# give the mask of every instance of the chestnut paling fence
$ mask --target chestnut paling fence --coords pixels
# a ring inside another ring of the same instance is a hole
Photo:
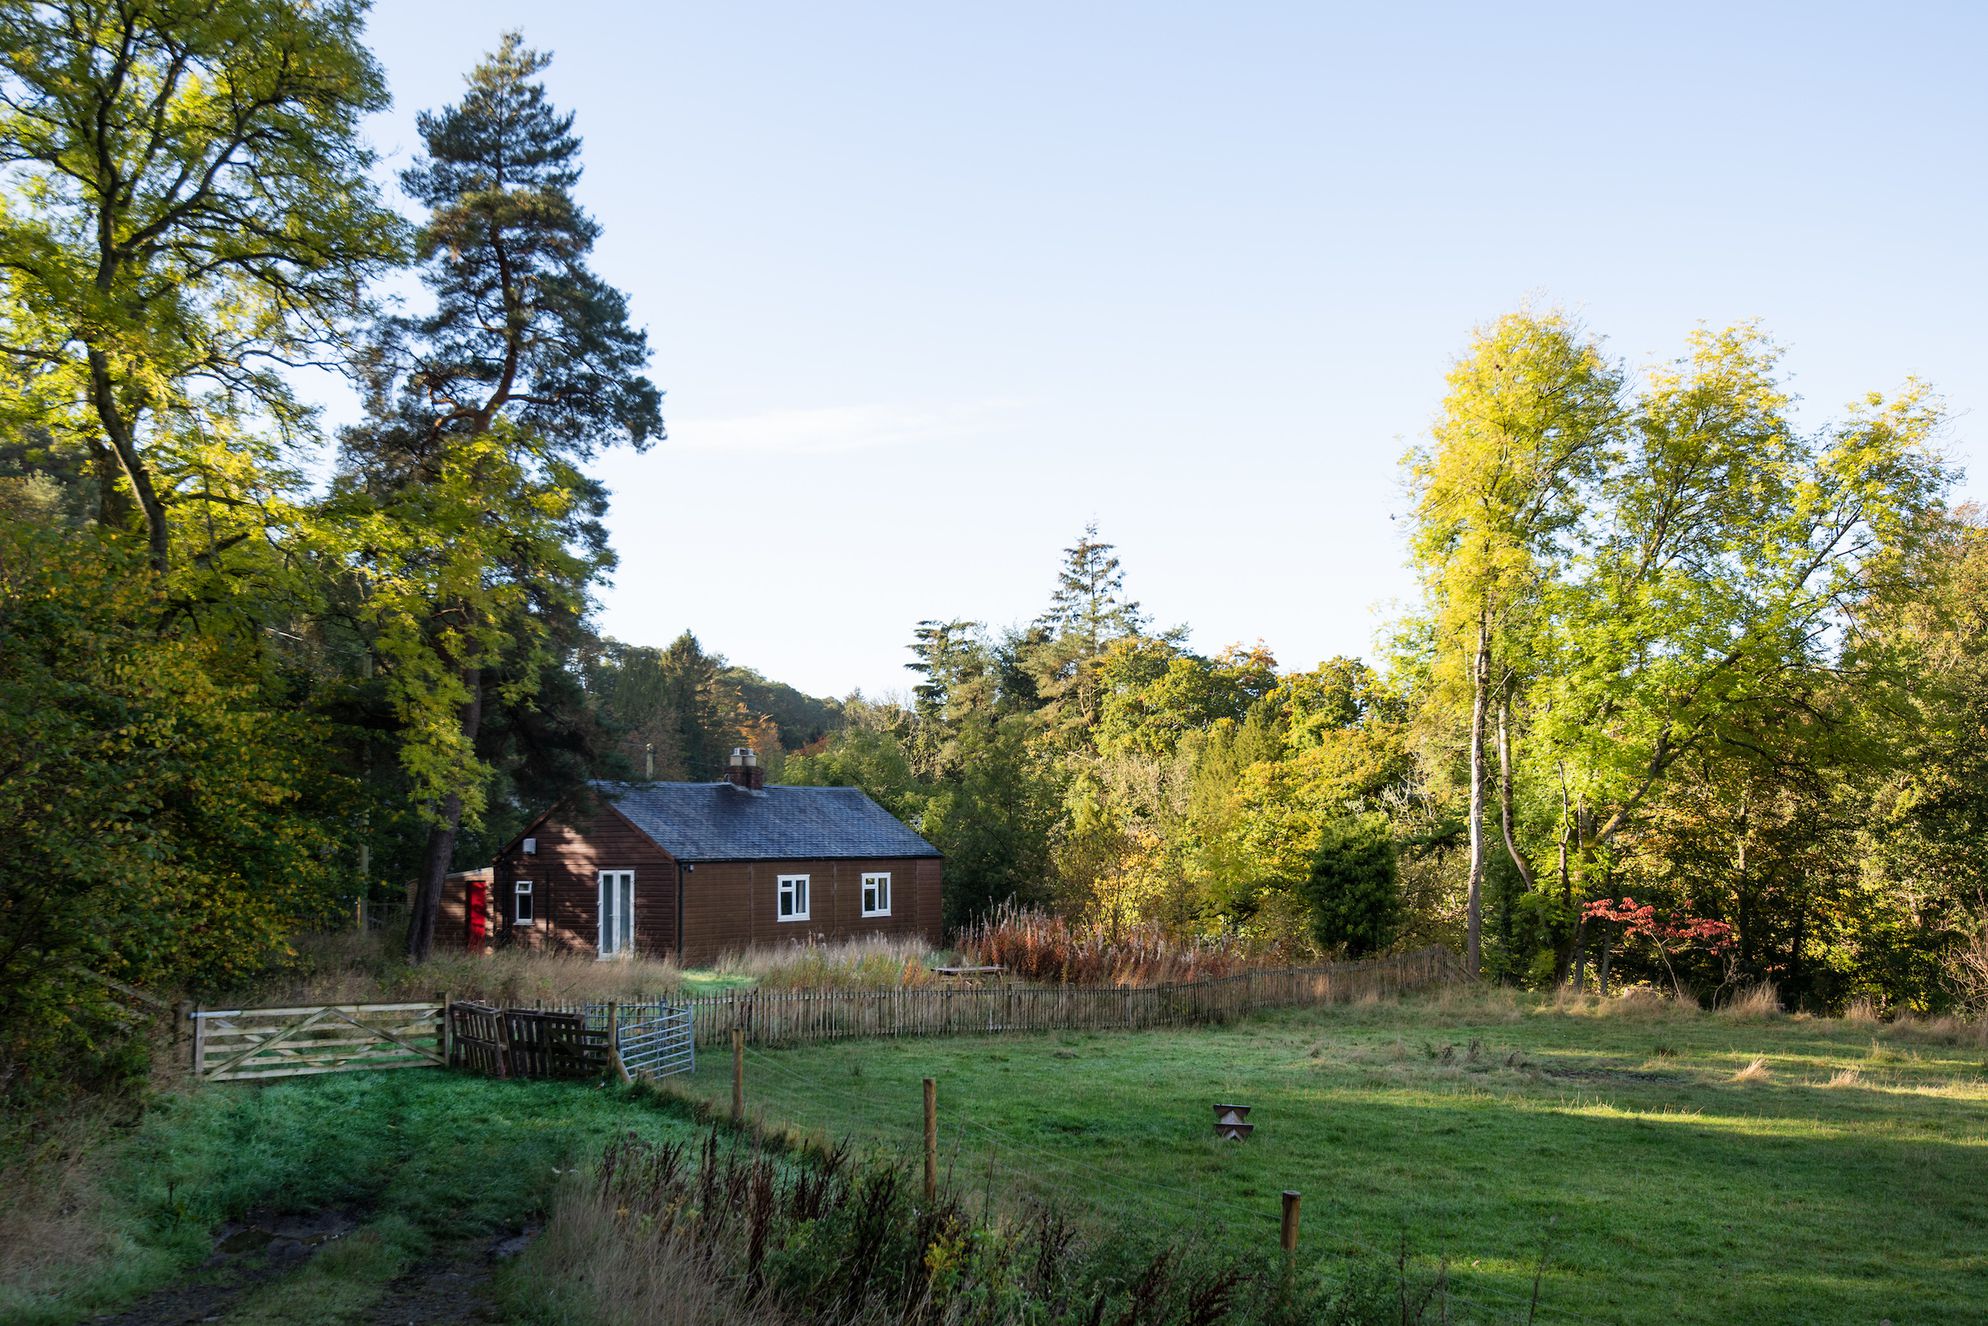
[[[595,1078],[614,1071],[626,1076],[661,1076],[694,1068],[696,1047],[729,1041],[735,1030],[749,1046],[776,1046],[852,1038],[1180,1028],[1224,1022],[1258,1010],[1325,1005],[1413,991],[1470,979],[1459,957],[1443,947],[1433,947],[1374,959],[1249,971],[1226,977],[1148,986],[990,984],[799,991],[740,990],[667,1002],[583,1003],[525,1009],[449,1000],[250,1009],[193,1009],[193,1069],[202,1080],[248,1080],[363,1069],[449,1066],[493,1076]]]
[[[1330,1004],[1411,991],[1469,979],[1460,958],[1445,947],[1433,946],[1380,958],[1297,967],[1257,969],[1226,977],[1148,986],[1032,985],[932,986],[875,990],[770,991],[751,989],[690,998],[681,1002],[696,1012],[696,1043],[706,1045],[727,1040],[738,1029],[749,1045],[776,1046],[846,1038],[950,1035],[1075,1030],[1134,1030],[1194,1026],[1222,1022],[1257,1010]]]

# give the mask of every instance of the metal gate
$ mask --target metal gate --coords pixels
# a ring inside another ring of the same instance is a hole
[[[618,1030],[617,1049],[623,1069],[631,1077],[658,1078],[695,1069],[694,1009],[665,1007],[656,1018],[622,1025]]]

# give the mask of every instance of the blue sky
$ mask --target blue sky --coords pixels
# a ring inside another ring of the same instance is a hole
[[[1807,423],[1915,373],[1941,387],[1958,416],[1949,447],[1988,499],[1988,263],[1981,238],[1988,209],[1988,5],[1655,5],[720,5],[381,0],[369,29],[397,101],[370,129],[393,169],[417,149],[413,112],[456,97],[461,75],[507,26],[557,55],[547,83],[587,141],[582,199],[605,226],[597,261],[649,330],[672,439],[647,454],[605,457],[620,568],[599,620],[617,638],[660,645],[687,627],[733,659],[820,694],[901,689],[912,625],[928,615],[1025,621],[1046,603],[1060,551],[1093,518],[1124,559],[1129,589],[1162,624],[1189,623],[1198,647],[1262,638],[1288,668],[1372,649],[1377,627],[1413,589],[1402,563],[1398,458],[1435,416],[1446,366],[1476,325],[1528,300],[1574,309],[1632,366],[1672,355],[1693,325],[1758,318],[1784,343]]]

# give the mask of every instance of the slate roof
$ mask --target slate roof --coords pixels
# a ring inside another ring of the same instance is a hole
[[[626,783],[595,781],[591,786],[650,839],[680,861],[940,857],[936,849],[856,787],[771,786],[753,793],[726,783]]]

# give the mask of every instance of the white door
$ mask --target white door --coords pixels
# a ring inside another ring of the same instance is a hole
[[[634,871],[599,871],[599,940],[597,952],[602,958],[630,953],[634,944]]]

